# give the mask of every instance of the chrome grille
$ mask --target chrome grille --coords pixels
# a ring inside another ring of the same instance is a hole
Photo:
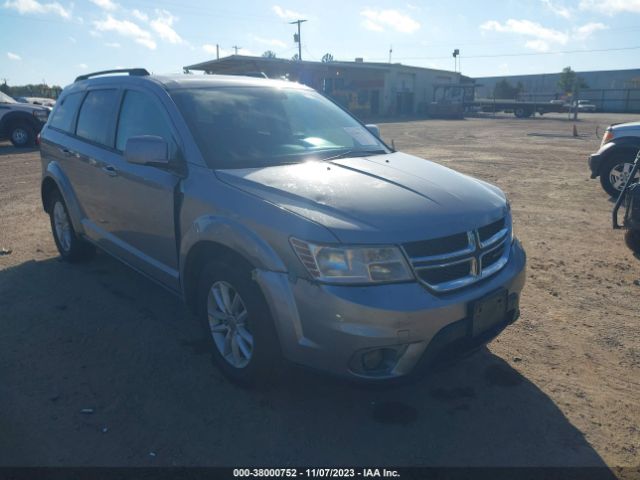
[[[504,218],[471,231],[439,238],[403,244],[403,249],[409,260],[416,276],[420,281],[435,292],[446,292],[462,288],[492,275],[501,269],[506,265],[510,251],[511,239],[510,231],[511,227],[509,217]]]

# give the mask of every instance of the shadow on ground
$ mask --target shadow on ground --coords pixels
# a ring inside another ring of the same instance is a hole
[[[7,142],[0,142],[0,157],[8,155],[15,155],[23,153],[30,153],[38,151],[39,149],[38,147],[16,148],[11,143]]]
[[[260,393],[241,389],[229,384],[213,367],[196,321],[187,314],[178,299],[103,254],[88,264],[70,265],[54,259],[26,263],[0,271],[1,356],[0,369],[0,465],[306,465],[394,465],[603,466],[603,462],[582,435],[542,391],[502,360],[485,349],[416,383],[387,388],[365,388],[293,367],[283,381]]]

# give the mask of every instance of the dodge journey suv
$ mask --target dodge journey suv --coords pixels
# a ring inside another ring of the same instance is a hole
[[[89,258],[97,246],[181,297],[202,321],[215,362],[230,379],[248,385],[269,378],[281,359],[339,375],[368,380],[392,379],[420,371],[441,356],[474,348],[490,340],[519,316],[519,296],[525,282],[525,253],[513,233],[509,202],[499,188],[420,158],[394,151],[380,139],[376,126],[365,126],[334,103],[308,87],[291,82],[235,76],[169,77],[151,76],[142,68],[83,75],[64,90],[41,134],[42,198],[61,257],[73,262]]]

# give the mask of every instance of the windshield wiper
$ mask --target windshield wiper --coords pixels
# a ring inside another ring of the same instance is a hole
[[[343,158],[362,157],[385,154],[389,153],[385,150],[378,149],[374,150],[348,150],[339,154],[320,159],[323,161],[327,161],[339,159]]]

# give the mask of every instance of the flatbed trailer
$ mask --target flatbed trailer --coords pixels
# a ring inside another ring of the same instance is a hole
[[[465,102],[465,110],[468,111],[478,110],[491,113],[500,112],[513,112],[516,117],[521,118],[527,118],[537,113],[541,115],[552,112],[561,113],[569,111],[569,107],[562,103],[546,102],[531,102],[503,99],[476,99],[469,102]]]

